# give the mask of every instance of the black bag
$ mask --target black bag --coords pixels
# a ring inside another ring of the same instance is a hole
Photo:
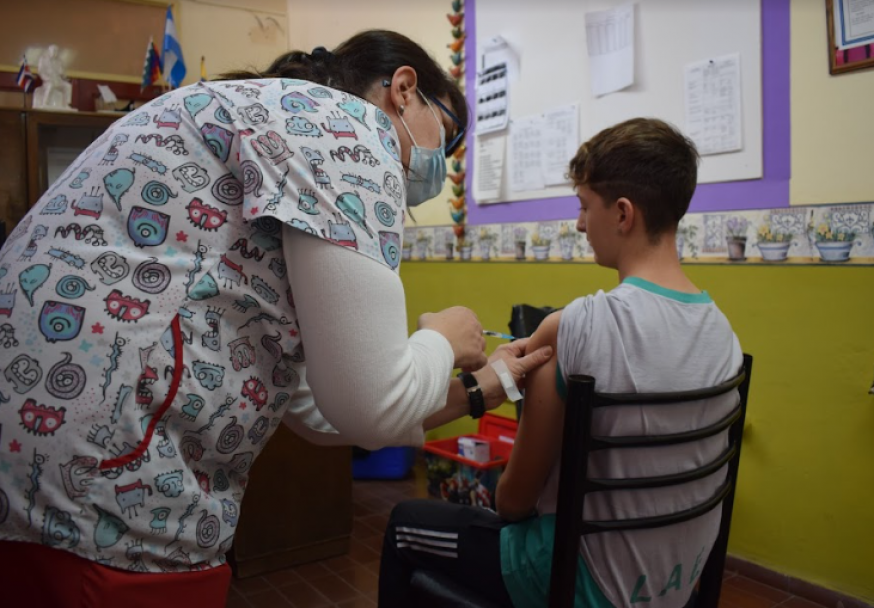
[[[530,337],[545,318],[550,314],[560,309],[549,307],[536,307],[525,304],[517,304],[512,306],[511,317],[509,324],[510,334],[517,338],[521,338]]]

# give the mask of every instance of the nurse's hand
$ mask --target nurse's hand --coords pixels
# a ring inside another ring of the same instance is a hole
[[[452,347],[455,356],[454,367],[464,369],[478,369],[484,366],[488,360],[485,354],[486,341],[482,334],[483,329],[475,313],[468,308],[457,306],[435,313],[425,313],[418,318],[418,328],[434,330],[446,337]]]
[[[490,364],[499,359],[504,361],[516,384],[518,389],[523,389],[525,385],[525,376],[549,361],[553,354],[553,348],[549,346],[543,346],[530,353],[525,354],[530,338],[523,338],[498,347],[488,359]],[[491,365],[487,365],[482,369],[474,373],[483,392],[487,410],[493,409],[504,403],[507,398],[505,391]]]

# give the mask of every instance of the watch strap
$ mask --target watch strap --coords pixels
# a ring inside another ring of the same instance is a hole
[[[485,405],[483,393],[475,377],[470,372],[461,372],[458,376],[465,387],[467,393],[470,411],[470,416],[475,419],[481,418],[485,413]]]

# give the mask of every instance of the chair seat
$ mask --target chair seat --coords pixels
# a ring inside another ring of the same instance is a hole
[[[436,571],[416,570],[413,575],[411,585],[416,608],[512,608],[512,606],[503,606],[496,604],[481,597],[473,590],[460,584],[449,577]]]

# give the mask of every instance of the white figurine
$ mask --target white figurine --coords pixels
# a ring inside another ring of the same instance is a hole
[[[38,63],[38,72],[43,84],[34,91],[33,108],[68,111],[77,111],[71,106],[72,90],[72,84],[65,79],[63,62],[60,56],[58,46],[50,45],[40,56]]]

